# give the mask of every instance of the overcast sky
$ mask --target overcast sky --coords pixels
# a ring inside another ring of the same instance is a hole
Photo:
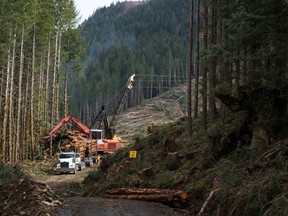
[[[74,0],[76,7],[79,13],[79,16],[81,16],[80,23],[81,23],[90,16],[91,16],[96,9],[106,6],[110,6],[112,2],[113,3],[115,4],[118,2],[122,2],[127,0]],[[136,0],[131,0],[134,1]]]

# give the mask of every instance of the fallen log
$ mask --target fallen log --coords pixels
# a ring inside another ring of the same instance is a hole
[[[128,199],[158,202],[164,202],[174,204],[175,202],[186,203],[188,198],[188,194],[186,191],[176,190],[163,189],[139,188],[117,188],[106,191],[103,196],[104,198],[117,199]]]
[[[115,199],[120,199],[137,200],[147,201],[162,202],[171,202],[173,200],[173,196],[171,195],[162,194],[154,195],[136,195],[113,195],[108,194],[104,195],[104,198]]]

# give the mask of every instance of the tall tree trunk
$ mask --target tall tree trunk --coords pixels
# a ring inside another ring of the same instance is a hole
[[[50,125],[52,126],[54,124],[55,118],[55,109],[57,101],[55,101],[56,97],[56,87],[57,71],[58,53],[58,46],[59,30],[57,30],[55,41],[55,46],[54,63],[53,76],[52,87],[51,85],[52,89],[51,106],[50,113],[51,111]],[[50,145],[50,157],[52,157],[53,150],[52,147],[52,140],[51,138]]]
[[[203,85],[202,89],[203,93],[202,97],[203,115],[203,127],[206,128],[207,128],[208,117],[207,110],[207,79],[208,69],[206,63],[203,67]],[[207,1],[205,0],[204,3],[203,7],[204,11],[203,13],[204,23],[204,34],[203,36],[204,50],[207,50],[208,48],[208,12]],[[207,58],[206,59],[207,61]]]
[[[11,73],[10,69],[11,69],[10,65],[11,59],[11,50],[10,45],[8,49],[7,65],[6,84],[5,98],[4,105],[3,113],[2,132],[2,136],[1,140],[2,144],[1,161],[4,162],[7,160],[6,152],[7,146],[7,130],[8,114],[8,110],[9,96],[10,98],[9,91],[10,87],[11,83],[10,84],[11,78]]]
[[[9,128],[8,132],[9,150],[9,162],[13,162],[13,147],[14,149],[13,142],[14,139],[13,134],[13,124],[14,120],[13,118],[13,114],[14,90],[14,83],[15,67],[16,49],[16,32],[14,35],[13,43],[11,68],[11,72],[10,89],[10,93],[9,100],[10,98],[9,105]]]
[[[227,59],[224,58],[224,56],[220,56],[222,57],[219,60],[219,81],[222,83],[227,83],[228,73],[229,67],[227,67],[227,65],[229,66]],[[221,45],[222,49],[225,49],[227,46],[227,36],[225,30],[225,19],[223,16],[223,14],[221,14],[219,21],[219,42],[217,42]],[[227,110],[227,109],[224,103],[220,103],[220,107],[221,113],[224,117]],[[221,3],[223,7],[226,6],[226,0],[221,0]]]
[[[28,130],[29,118],[29,114],[31,113],[28,113],[29,101],[28,96],[29,98],[29,79],[27,79],[26,82],[25,96],[24,103],[24,111],[23,120],[24,118],[23,128],[27,128]],[[24,139],[26,143],[25,148],[25,153],[22,157],[22,159],[31,159],[32,151],[30,143],[30,135],[28,133],[24,133]]]
[[[0,70],[1,68],[0,74],[1,72],[0,80],[1,84],[0,97],[0,106],[1,114],[3,114],[2,111],[3,111],[2,109],[3,103],[3,99],[5,99],[5,97],[2,97],[5,95],[4,92],[6,88],[5,83],[5,68],[1,66],[1,62],[0,64]],[[0,120],[2,123],[2,117],[4,117],[0,115]],[[0,146],[1,144],[1,137],[0,139]],[[0,129],[0,135],[1,133],[1,127]],[[1,154],[1,149],[0,151],[0,156]],[[0,162],[1,160],[1,155],[0,157]]]
[[[57,70],[56,83],[56,89],[55,100],[56,104],[55,109],[55,116],[56,120],[60,119],[59,114],[60,92],[60,73],[61,57],[61,41],[62,37],[61,30],[59,32],[58,46],[57,57]]]
[[[34,117],[35,113],[34,112],[34,95],[35,77],[35,49],[36,44],[35,42],[36,38],[35,31],[35,27],[34,29],[33,41],[32,50],[32,64],[31,77],[31,81],[30,98],[30,124],[31,140],[32,158],[34,161],[35,157],[35,136]]]
[[[48,43],[47,59],[46,74],[46,80],[45,97],[45,101],[44,112],[45,122],[50,122],[51,124],[51,119],[48,119],[49,113],[49,111],[48,111],[50,107],[49,106],[49,98],[50,100],[49,93],[50,87],[49,83],[50,77],[50,61],[51,49],[51,45],[50,38],[49,36]],[[50,114],[51,116],[51,113]]]
[[[16,142],[15,157],[15,161],[16,163],[19,158],[20,150],[20,142],[21,130],[20,132],[21,126],[21,116],[22,98],[22,86],[24,62],[24,50],[23,52],[24,44],[24,26],[23,24],[22,29],[21,43],[20,58],[20,65],[18,81],[19,82],[18,87],[18,99],[17,112],[16,131]]]
[[[41,55],[40,72],[38,84],[37,89],[38,87],[38,91],[37,98],[38,98],[37,103],[37,118],[40,119],[45,119],[44,116],[45,96],[44,85],[44,78],[45,74],[44,67],[44,60],[43,55]],[[37,126],[38,134],[40,134],[40,135],[44,133],[43,126],[40,124]]]
[[[188,133],[191,138],[192,136],[192,85],[193,59],[193,30],[194,24],[193,26],[194,14],[194,4],[193,0],[191,0],[190,3],[190,26],[189,31],[190,29],[189,36],[190,34],[189,41],[189,60],[188,79],[188,120]]]
[[[64,85],[64,115],[65,117],[68,116],[68,78],[69,68],[69,64],[70,63],[66,62],[65,72]]]
[[[213,56],[211,60],[210,72],[209,93],[209,109],[211,110],[213,118],[214,116],[215,118],[217,114],[216,103],[215,94],[214,96],[216,85],[216,70],[217,60],[215,56]],[[212,48],[212,46],[216,44],[217,30],[216,7],[217,1],[218,0],[212,0],[211,15],[211,31],[210,44],[210,48]]]
[[[196,49],[197,55],[196,62],[195,79],[195,89],[194,110],[194,118],[198,118],[198,107],[199,89],[199,80],[200,62],[200,24],[201,26],[200,19],[200,0],[198,0],[197,3],[197,45]]]

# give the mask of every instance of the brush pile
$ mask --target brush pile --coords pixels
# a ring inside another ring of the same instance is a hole
[[[63,202],[55,193],[53,189],[46,185],[46,184],[33,181],[30,178],[23,174],[21,168],[17,166],[3,165],[1,167],[0,177],[1,175],[0,186],[0,215],[4,216],[17,215],[47,215],[45,216],[54,215],[52,209],[62,204]]]

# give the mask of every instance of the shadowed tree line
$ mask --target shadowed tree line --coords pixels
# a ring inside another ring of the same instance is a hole
[[[77,13],[73,1],[64,0],[58,1],[17,0],[15,1],[0,1],[0,21],[1,25],[0,46],[0,89],[1,93],[0,102],[0,120],[1,124],[0,131],[1,135],[0,142],[0,160],[3,162],[16,162],[23,159],[35,159],[40,151],[38,141],[40,137],[50,129],[50,125],[54,125],[58,121],[60,116],[66,115],[68,111],[68,100],[67,87],[68,75],[73,67],[77,67],[77,60],[81,47],[79,43],[79,33],[75,26]]]

